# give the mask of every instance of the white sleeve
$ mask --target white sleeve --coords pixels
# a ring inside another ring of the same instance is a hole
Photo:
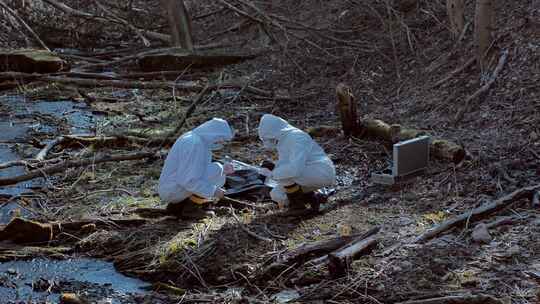
[[[188,191],[206,198],[213,198],[216,188],[206,177],[206,170],[210,163],[209,152],[200,138],[194,136],[183,142],[183,143],[176,152],[178,156],[178,160],[177,169],[175,173],[175,178],[178,184]]]

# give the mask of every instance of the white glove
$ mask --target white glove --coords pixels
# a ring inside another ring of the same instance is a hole
[[[267,177],[271,177],[272,175],[272,171],[267,168],[260,168],[258,171],[258,173],[262,175]]]

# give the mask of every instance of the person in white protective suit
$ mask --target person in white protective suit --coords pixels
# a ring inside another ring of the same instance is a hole
[[[224,166],[216,162],[212,162],[212,151],[220,149],[226,141],[230,141],[233,136],[233,132],[226,120],[213,118],[178,138],[172,147],[165,161],[159,180],[158,192],[161,200],[168,203],[167,212],[178,217],[196,219],[211,216],[213,213],[204,208],[214,199],[221,199],[224,195],[223,187],[226,179],[226,175],[234,171],[230,164]]]
[[[333,163],[320,146],[305,132],[292,126],[286,121],[279,117],[266,113],[261,119],[258,129],[259,136],[265,148],[278,150],[278,162],[274,165],[263,164],[263,174],[269,176],[278,182],[278,186],[272,189],[270,193],[272,200],[284,203],[288,201],[290,210],[303,212],[306,208],[305,204],[309,203],[314,211],[318,211],[321,202],[327,200],[317,189],[335,184],[335,168]]]

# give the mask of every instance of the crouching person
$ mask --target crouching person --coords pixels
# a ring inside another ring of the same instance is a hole
[[[226,174],[231,173],[232,168],[227,166],[223,167],[220,163],[212,162],[212,151],[222,148],[224,143],[231,140],[233,136],[233,132],[226,120],[215,118],[204,123],[198,127],[184,134],[176,140],[166,159],[160,176],[158,192],[161,200],[168,203],[166,209],[169,214],[186,219],[200,219],[214,214],[209,209],[211,201],[221,199],[224,195],[223,187],[226,179]]]
[[[305,132],[292,126],[286,121],[279,117],[267,113],[261,119],[258,129],[258,135],[267,149],[277,149],[279,159],[275,165],[262,165],[267,168],[266,175],[277,181],[279,185],[273,189],[270,194],[273,201],[284,203],[288,200],[290,213],[303,213],[306,208],[306,204],[310,204],[313,211],[318,211],[321,203],[325,202],[326,198],[317,190],[321,188],[335,184],[335,168],[333,163],[319,145]]]

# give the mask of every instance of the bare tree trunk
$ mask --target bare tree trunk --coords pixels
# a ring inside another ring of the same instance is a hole
[[[464,8],[464,0],[447,0],[447,12],[449,19],[450,26],[453,34],[455,38],[459,37],[464,28],[465,23]]]
[[[491,45],[492,41],[493,19],[494,15],[493,6],[492,0],[477,0],[476,4],[475,17],[475,40],[477,47],[477,58],[483,75],[486,70],[486,64],[487,60],[485,60],[486,55]]]
[[[163,7],[171,29],[171,42],[172,46],[179,46],[191,52],[193,51],[193,43],[191,27],[191,21],[183,0],[161,0],[162,7]]]

